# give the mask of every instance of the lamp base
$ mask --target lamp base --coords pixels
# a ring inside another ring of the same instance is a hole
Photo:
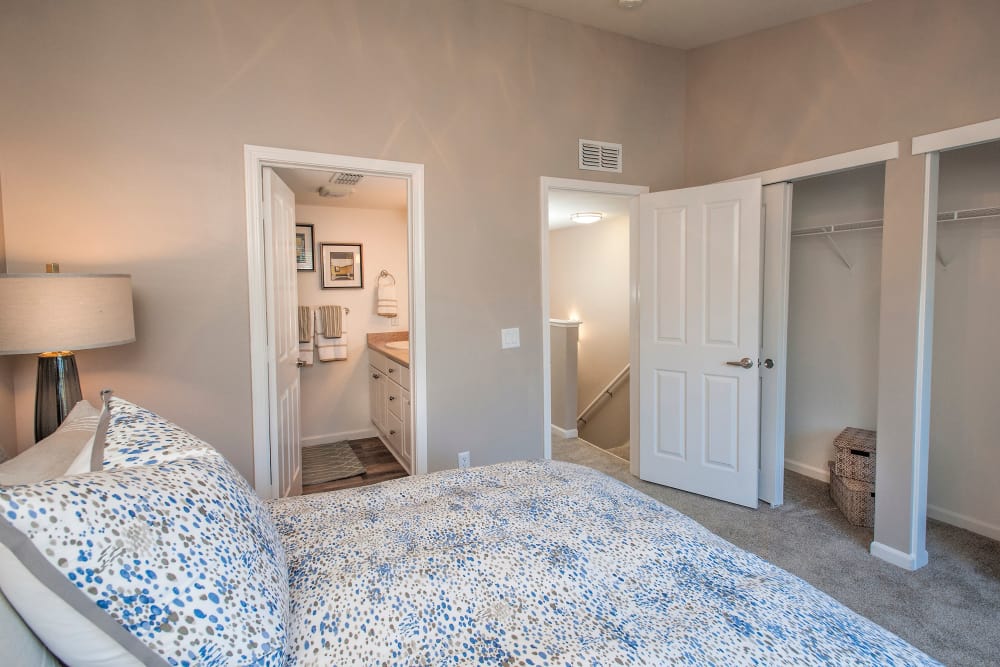
[[[46,437],[55,431],[75,405],[82,397],[75,355],[68,351],[42,353],[38,358],[38,366],[36,386],[35,423],[35,436],[36,442]]]

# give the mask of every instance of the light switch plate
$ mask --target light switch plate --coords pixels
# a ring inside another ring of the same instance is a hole
[[[502,349],[516,348],[520,347],[519,332],[519,328],[507,328],[501,330],[501,337]]]

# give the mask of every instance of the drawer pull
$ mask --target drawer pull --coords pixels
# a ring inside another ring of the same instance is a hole
[[[394,369],[393,368],[389,368],[388,370],[388,374],[389,372],[390,374],[394,372]]]
[[[396,430],[390,430],[389,434],[391,435],[395,435],[396,434]]]
[[[396,400],[396,397],[391,395],[388,398],[389,401],[393,401]]]
[[[373,379],[379,379],[380,377],[381,376],[377,373],[373,373],[372,376]]]

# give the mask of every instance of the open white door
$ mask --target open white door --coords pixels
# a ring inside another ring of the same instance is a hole
[[[759,497],[773,507],[783,504],[786,385],[787,361],[787,324],[790,236],[793,185],[784,181],[763,187],[763,229],[764,247],[762,315],[761,376],[761,446],[759,481]]]
[[[300,381],[298,363],[297,307],[298,303],[295,257],[295,199],[292,191],[271,168],[265,167],[263,177],[263,208],[265,219],[265,264],[270,274],[267,293],[267,309],[269,376],[270,397],[271,484],[278,497],[301,494],[300,403]]]
[[[639,476],[645,480],[751,507],[757,507],[759,452],[760,383],[757,368],[761,335],[761,183],[758,178],[640,196],[639,249]]]

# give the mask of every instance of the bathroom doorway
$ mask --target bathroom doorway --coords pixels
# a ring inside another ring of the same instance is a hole
[[[423,227],[423,165],[250,146],[246,150],[252,394],[254,421],[254,487],[263,498],[296,495],[302,488],[302,446],[325,445],[329,441],[353,440],[385,445],[405,473],[426,473],[426,404]],[[397,391],[371,380],[373,373],[396,379]],[[309,312],[299,327],[299,305],[306,306]],[[392,342],[392,349],[373,351],[372,344],[385,346]],[[319,306],[327,306],[327,320],[320,319]],[[354,424],[337,417],[353,413]],[[344,200],[329,207],[324,200]],[[308,364],[310,346],[313,364]]]

